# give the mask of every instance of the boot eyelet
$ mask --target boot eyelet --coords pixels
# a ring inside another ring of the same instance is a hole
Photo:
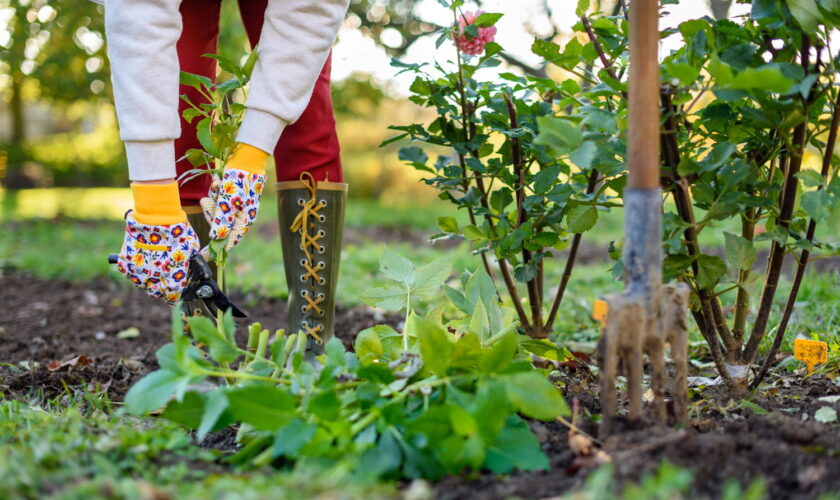
[[[319,261],[317,265],[318,269],[324,269],[326,266],[324,262],[323,261]]]
[[[319,299],[323,299],[325,298],[325,294],[323,293],[319,293],[317,297]]]
[[[301,312],[304,313],[308,312],[307,306],[302,306],[301,308]]]
[[[309,326],[309,325],[308,321],[302,321],[301,324],[304,328],[308,328]]]
[[[297,203],[299,206],[303,206],[305,204],[305,200],[301,198],[300,197],[297,201]]]
[[[326,217],[324,215],[319,215],[319,221],[323,223],[324,221],[325,223]]]
[[[299,263],[301,266],[305,266],[307,262],[307,260],[305,259],[301,259]]]
[[[326,282],[325,278],[321,277],[323,278],[320,278],[319,283],[320,285],[324,285]]]
[[[299,246],[299,249],[304,250],[304,246],[302,242]]]
[[[306,276],[302,274],[300,276],[300,281],[302,282],[306,282]]]
[[[306,297],[308,293],[306,290],[301,290],[300,294],[302,297]]]
[[[320,246],[318,250],[318,252],[323,254],[325,252],[326,248],[324,246]]]
[[[318,232],[318,236],[323,237],[327,234],[326,233],[324,230],[319,230]]]
[[[319,203],[323,206],[321,207],[326,207],[327,205],[327,201],[323,199],[319,201],[321,202]]]

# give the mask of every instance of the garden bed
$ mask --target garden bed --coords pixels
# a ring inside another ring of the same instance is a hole
[[[604,449],[613,461],[616,479],[634,483],[664,460],[694,472],[694,493],[717,498],[728,480],[733,479],[744,485],[762,477],[772,498],[817,498],[819,493],[840,490],[840,428],[814,421],[814,412],[824,405],[840,411],[840,403],[820,401],[820,397],[840,394],[840,386],[828,379],[786,375],[776,380],[776,388],[754,397],[756,406],[720,401],[713,390],[695,394],[691,426],[683,429],[623,425],[623,432],[605,441]],[[169,307],[103,278],[84,284],[39,279],[18,271],[6,271],[0,297],[5,307],[0,312],[0,360],[15,366],[0,366],[0,388],[11,396],[40,402],[80,390],[105,391],[112,401],[120,401],[130,386],[145,374],[157,368],[153,352],[169,340]],[[583,487],[591,469],[567,445],[567,429],[559,423],[530,422],[551,462],[551,470],[540,472],[521,472],[502,477],[487,473],[445,478],[434,486],[438,498],[545,498]],[[569,402],[577,398],[583,415],[600,413],[597,379],[586,371],[563,373],[559,384]],[[379,314],[370,308],[338,308],[337,335],[349,346],[358,331],[378,323],[398,324],[399,317]],[[280,328],[285,309],[283,300],[258,300],[247,312],[270,328]],[[231,431],[208,436],[203,445],[228,451],[233,444]],[[580,427],[596,436],[596,424],[584,416]],[[139,328],[139,335],[122,338],[130,327]],[[80,356],[74,365],[56,366]],[[702,404],[704,399],[717,404]]]

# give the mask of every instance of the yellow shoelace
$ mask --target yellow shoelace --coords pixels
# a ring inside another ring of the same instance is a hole
[[[326,206],[326,201],[317,202],[317,184],[313,176],[308,172],[303,172],[300,177],[300,181],[310,190],[310,199],[303,204],[301,210],[295,218],[289,229],[293,232],[300,232],[301,238],[301,245],[308,260],[311,262],[312,258],[309,247],[318,247],[317,241],[322,237],[319,233],[314,236],[309,234],[309,228],[310,226],[309,217],[319,217],[318,211]],[[315,276],[317,280],[317,273]]]
[[[323,325],[317,325],[316,327],[312,327],[306,326],[303,327],[305,335],[313,337],[319,344],[323,341],[317,333],[323,331]]]

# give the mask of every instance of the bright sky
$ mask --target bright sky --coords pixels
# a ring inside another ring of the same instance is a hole
[[[508,51],[524,62],[536,65],[541,61],[529,51],[535,35],[545,36],[552,31],[542,6],[543,0],[485,0],[483,10],[491,12],[499,12],[505,14],[497,25],[498,30],[496,40]],[[394,77],[396,70],[389,65],[390,58],[368,38],[355,29],[349,20],[339,33],[339,40],[334,50],[333,61],[333,79],[340,80],[355,72],[372,74],[380,83],[390,83],[390,88],[404,94],[413,77],[408,75],[398,78]],[[660,29],[675,26],[684,21],[710,14],[706,0],[683,0],[681,5],[667,7],[668,14],[661,19]],[[415,43],[404,60],[416,63],[430,61],[436,58],[444,60],[454,57],[454,49],[452,43],[445,43],[437,52],[434,47],[435,37],[429,36]],[[435,0],[419,0],[416,12],[422,12],[425,20],[441,25],[452,23],[451,14]],[[574,13],[576,1],[566,0],[555,3],[554,21],[564,32],[569,33],[577,20]],[[747,13],[750,5],[732,5],[730,17]],[[676,47],[676,40],[666,40],[660,50],[663,55]],[[478,10],[475,5],[467,2],[464,11]]]

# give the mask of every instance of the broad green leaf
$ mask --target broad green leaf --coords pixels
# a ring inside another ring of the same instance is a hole
[[[195,108],[189,107],[183,111],[182,116],[188,123],[192,123],[193,119],[202,114],[201,111]]]
[[[508,366],[513,359],[517,351],[517,342],[515,333],[512,331],[494,342],[485,352],[480,363],[480,368],[484,371],[489,373],[502,371]]]
[[[489,27],[495,25],[498,21],[504,15],[501,13],[488,13],[481,13],[475,20],[473,24],[480,27]]]
[[[474,311],[470,320],[470,330],[475,333],[482,342],[487,340],[490,335],[488,315],[482,301],[479,301]]]
[[[212,140],[212,130],[211,132],[212,120],[209,118],[204,118],[198,122],[196,129],[197,137],[203,149],[209,154],[218,158],[219,154]]]
[[[698,273],[696,277],[696,281],[699,288],[703,290],[712,290],[719,280],[726,272],[726,265],[723,260],[716,256],[702,254],[698,256]]]
[[[794,17],[805,32],[810,33],[816,30],[821,19],[821,16],[815,0],[787,0],[787,5]]]
[[[814,170],[806,169],[801,171],[797,174],[797,178],[802,182],[804,187],[809,188],[813,188],[822,186],[824,181],[822,176],[819,171]]]
[[[235,389],[227,392],[227,397],[230,411],[236,420],[250,425],[257,429],[273,431],[283,426],[293,418],[296,406],[295,398],[285,389],[267,385],[255,385]]]
[[[673,76],[678,79],[681,84],[688,86],[693,85],[697,80],[700,73],[698,69],[686,63],[669,60],[665,62],[664,65],[667,71]]]
[[[187,381],[183,375],[167,370],[157,370],[147,375],[130,388],[125,397],[125,406],[128,412],[133,415],[139,415],[147,413],[162,407],[175,392],[179,385],[183,384]]]
[[[580,17],[586,14],[590,6],[590,0],[578,0],[575,11],[576,16]]]
[[[213,85],[212,80],[204,76],[180,71],[179,76],[180,84],[192,87],[199,90],[209,90]]]
[[[314,396],[309,400],[308,411],[325,421],[335,421],[339,416],[339,411],[341,407],[341,402],[334,390],[327,390]]]
[[[462,436],[469,436],[473,435],[477,432],[478,426],[473,416],[463,408],[457,405],[447,405],[446,408],[448,409],[452,428],[455,433]]]
[[[228,407],[229,403],[225,390],[217,390],[210,393],[205,404],[204,411],[196,436],[198,440],[203,440],[205,436],[209,433],[219,429],[221,423],[225,423],[222,417]]]
[[[535,339],[525,336],[519,336],[517,340],[519,346],[529,352],[546,359],[556,361],[565,361],[572,357],[571,353],[564,347],[559,347],[548,339]]]
[[[166,407],[162,415],[166,419],[180,424],[191,429],[195,429],[200,425],[204,410],[204,399],[201,394],[193,391],[189,391],[184,396],[182,401],[171,401]]]
[[[560,167],[556,165],[552,165],[543,169],[536,174],[533,179],[533,190],[538,194],[545,194],[550,190],[553,184],[557,182],[558,177],[560,174]]]
[[[415,284],[412,290],[412,296],[417,298],[428,299],[438,294],[438,293],[448,277],[452,266],[450,258],[442,258],[436,260],[429,264],[422,266],[416,270]]]
[[[383,352],[383,347],[378,333],[370,327],[358,334],[354,342],[354,350],[359,359],[363,363],[370,363],[382,356]]]
[[[825,188],[817,190],[809,191],[803,194],[801,204],[802,208],[810,217],[819,222],[826,220],[834,207],[834,203],[832,198]]]
[[[596,207],[584,205],[577,205],[568,212],[567,217],[567,223],[569,232],[574,233],[583,233],[593,228],[598,220],[598,212]]]
[[[396,285],[390,285],[385,287],[378,287],[366,290],[361,294],[360,298],[367,304],[373,307],[377,307],[387,310],[400,310],[405,306],[407,295],[407,291],[405,287]]]
[[[428,160],[428,155],[424,152],[422,148],[415,146],[407,146],[400,149],[398,155],[398,159],[409,163],[415,166],[424,166]]]
[[[448,216],[443,217],[438,217],[438,226],[442,231],[450,233],[457,233],[459,230],[458,224],[455,218]]]
[[[585,141],[576,149],[569,154],[569,160],[579,167],[586,169],[590,168],[597,152],[597,145],[592,141]]]
[[[778,66],[767,65],[757,68],[747,68],[736,75],[726,86],[731,89],[753,90],[756,89],[779,93],[784,93],[788,91],[794,83],[794,81],[784,76]]]
[[[386,247],[380,260],[380,270],[387,278],[410,286],[415,282],[415,266],[409,260]]]
[[[195,340],[206,345],[209,349],[211,357],[219,362],[231,362],[236,360],[240,356],[235,347],[222,337],[213,321],[204,316],[194,316],[187,319],[190,327],[190,331]]]
[[[417,315],[412,315],[409,319],[409,324],[407,328],[417,339],[419,343],[421,357],[424,364],[435,374],[441,377],[445,376],[451,360],[451,355],[454,346],[443,327]]]
[[[582,142],[582,134],[578,126],[566,119],[550,116],[541,116],[536,119],[540,130],[534,141],[537,144],[546,146],[552,149],[558,155],[566,154],[580,146]]]
[[[477,227],[473,225],[466,225],[462,230],[464,237],[470,240],[476,240],[483,239],[484,235],[482,231]]]
[[[539,442],[524,424],[513,426],[509,425],[504,428],[492,444],[488,446],[485,458],[484,467],[497,474],[506,474],[516,469],[525,470],[544,470],[550,468],[548,459],[541,449]]]
[[[535,371],[513,373],[505,377],[507,394],[515,409],[527,417],[543,420],[551,420],[559,416],[569,416],[569,409],[558,389],[541,374]]]
[[[751,269],[756,257],[756,251],[753,245],[753,242],[741,236],[733,234],[728,232],[724,232],[725,240],[725,246],[726,254],[730,264],[733,268],[745,270]]]
[[[315,434],[317,426],[313,424],[304,422],[296,418],[281,428],[275,433],[274,446],[272,455],[276,457],[279,456],[296,457],[301,448],[308,444]]]
[[[458,339],[454,346],[451,358],[453,367],[472,367],[479,363],[485,350],[482,346],[478,337],[475,333],[469,332]]]
[[[470,314],[480,300],[488,305],[491,301],[497,300],[497,292],[492,280],[487,273],[483,266],[479,266],[473,274],[469,278],[466,285],[466,298],[468,302],[468,309],[463,312]]]
[[[250,79],[253,70],[255,66],[258,59],[258,50],[252,50],[249,54],[246,60],[242,66],[242,73],[246,78]]]

